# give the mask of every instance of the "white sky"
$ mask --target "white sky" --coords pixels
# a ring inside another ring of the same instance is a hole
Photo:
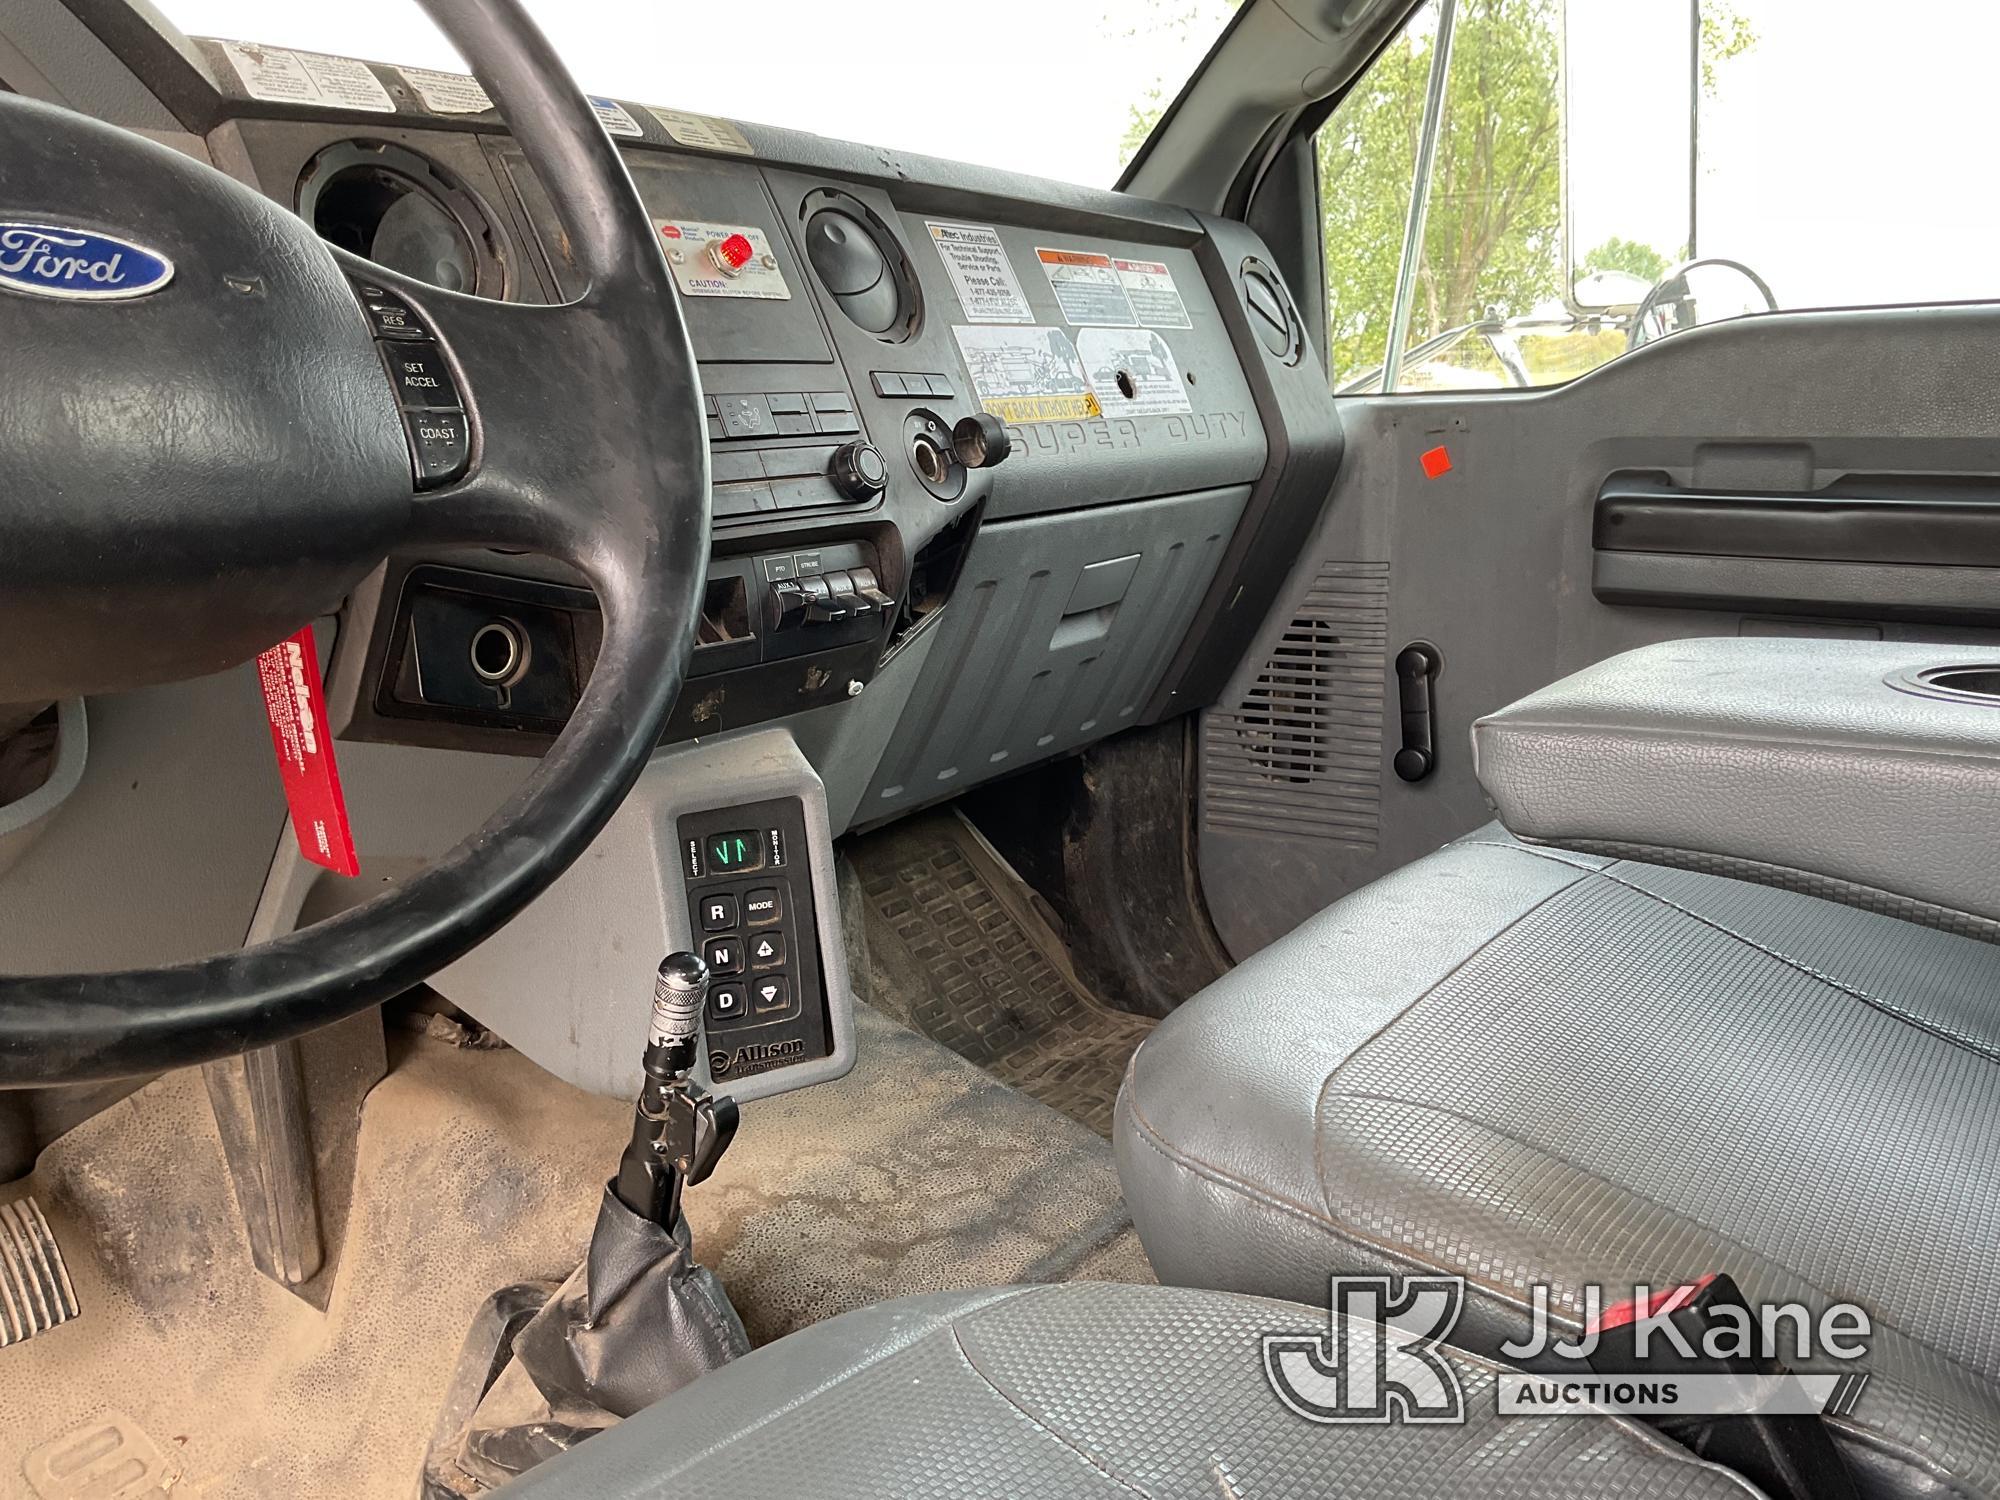
[[[1106,187],[1115,179],[1130,107],[1158,85],[1170,99],[1221,30],[1234,5],[1223,0],[864,0],[527,0],[528,7],[588,92],[816,132],[820,134]],[[461,71],[465,66],[412,0],[158,0],[183,31]]]
[[[2000,296],[2000,196],[1991,192],[1984,156],[1992,132],[1992,59],[2000,54],[2000,9],[1987,0],[1939,0],[1894,10],[1861,0],[1730,0],[1757,33],[1754,48],[1721,66],[1716,94],[1703,102],[1699,251],[1744,261],[1765,276],[1784,308]],[[1569,0],[1576,86],[1570,124],[1573,202],[1580,253],[1615,231],[1675,250],[1685,185],[1685,132],[1674,116],[1672,67],[1646,68],[1646,32],[1685,27],[1686,0]]]
[[[758,0],[527,0],[580,81],[591,91],[1105,186],[1116,177],[1129,108],[1157,86],[1170,98],[1227,19],[1226,0]],[[1724,65],[1718,96],[1704,102],[1701,251],[1745,260],[1768,279],[1783,306],[1987,297],[1999,291],[2000,196],[1989,189],[1990,59],[2000,55],[2000,7],[1989,0],[1942,0],[1889,12],[1869,0],[1731,0],[1759,36],[1752,51]],[[1615,232],[1677,250],[1684,218],[1685,178],[1681,83],[1687,0],[1569,0],[1575,93],[1569,128],[1579,251]],[[435,67],[463,67],[411,0],[163,0],[184,30]]]

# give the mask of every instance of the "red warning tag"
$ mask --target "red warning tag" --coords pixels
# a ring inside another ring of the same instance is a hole
[[[267,715],[296,838],[305,859],[350,877],[360,874],[334,756],[312,627],[308,625],[290,638],[259,654],[258,669]]]
[[[1441,445],[1426,451],[1420,455],[1420,465],[1426,477],[1435,480],[1452,471],[1453,465],[1447,448]]]

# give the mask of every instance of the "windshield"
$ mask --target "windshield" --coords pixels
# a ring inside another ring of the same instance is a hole
[[[768,124],[1091,185],[1110,186],[1220,32],[1236,0],[1012,0],[1004,6],[960,0],[767,0],[694,6],[657,0],[526,0],[581,85],[594,94]],[[391,63],[460,70],[465,66],[412,0],[326,0],[272,5],[270,0],[169,0],[161,7],[185,33],[288,46]]]

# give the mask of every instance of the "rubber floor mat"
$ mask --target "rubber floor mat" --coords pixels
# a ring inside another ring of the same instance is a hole
[[[1108,1137],[1117,1090],[1129,1058],[1157,1021],[1101,1005],[1067,971],[1059,939],[1006,866],[955,812],[921,815],[855,840],[845,848],[852,867],[850,886],[863,906],[869,1002],[1029,1095]]]

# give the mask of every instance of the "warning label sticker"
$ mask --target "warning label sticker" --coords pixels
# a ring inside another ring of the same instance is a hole
[[[1093,328],[1080,330],[1075,341],[1089,381],[1105,412],[1114,416],[1190,414],[1192,407],[1171,349],[1158,333],[1144,329]]]
[[[642,137],[644,131],[637,121],[620,103],[608,97],[590,96],[590,102],[605,130],[613,136]]]
[[[494,109],[492,101],[477,80],[464,74],[402,66],[398,70],[427,111],[443,114],[478,114]]]
[[[946,268],[967,319],[976,323],[1032,323],[1033,315],[996,230],[990,226],[927,222],[927,229]]]
[[[671,138],[679,144],[697,149],[743,155],[755,155],[754,149],[735,123],[727,119],[649,106],[648,110]]]
[[[1113,263],[1138,323],[1147,327],[1190,328],[1191,324],[1186,307],[1169,268],[1165,263],[1154,261],[1115,259]]]
[[[1048,327],[954,326],[953,332],[983,409],[1011,423],[1086,420],[1103,414],[1097,398],[1091,391],[1084,366],[1066,331]]]
[[[250,97],[258,100],[394,114],[396,106],[388,92],[367,64],[361,60],[227,40],[221,45]]]
[[[792,295],[764,230],[759,227],[654,219],[671,270],[682,293],[686,296],[788,301]]]
[[[1137,322],[1120,275],[1108,254],[1037,247],[1036,253],[1067,321],[1074,325],[1091,324],[1129,326]]]

